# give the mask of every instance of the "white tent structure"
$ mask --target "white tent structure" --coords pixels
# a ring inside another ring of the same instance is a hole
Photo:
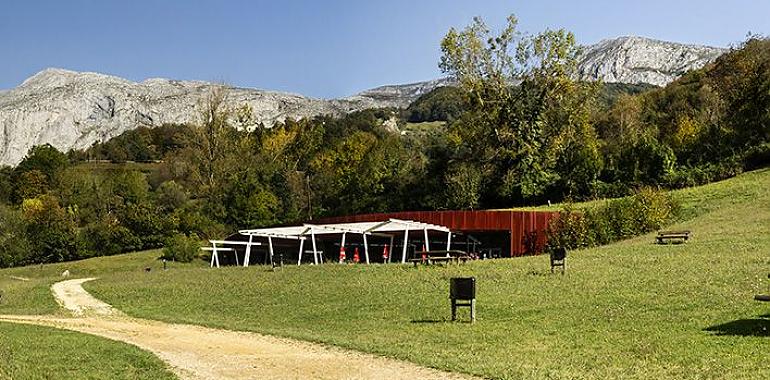
[[[363,239],[365,262],[369,264],[369,246],[367,236],[389,237],[391,248],[396,235],[404,233],[404,241],[401,262],[406,263],[407,246],[410,231],[422,231],[426,251],[431,249],[428,235],[429,231],[447,233],[447,242],[446,249],[449,250],[451,245],[451,232],[448,227],[408,220],[390,219],[381,222],[368,222],[325,224],[305,224],[298,226],[252,229],[238,231],[243,235],[249,236],[249,241],[243,263],[244,267],[249,265],[251,247],[254,237],[267,238],[269,258],[272,263],[273,257],[273,239],[299,240],[299,253],[298,266],[301,262],[305,241],[309,238],[312,245],[313,260],[314,264],[319,264],[323,259],[318,249],[316,237],[320,235],[341,235],[341,247],[345,247],[345,242],[347,234],[360,234]]]

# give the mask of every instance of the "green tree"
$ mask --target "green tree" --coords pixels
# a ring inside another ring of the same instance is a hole
[[[77,227],[73,216],[61,207],[57,199],[49,195],[43,195],[37,198],[24,200],[22,207],[23,214],[27,223],[26,230],[27,239],[31,245],[31,252],[35,253],[30,256],[29,263],[48,263],[74,260],[79,258]]]
[[[0,205],[0,267],[8,267],[24,265],[31,262],[30,257],[34,251],[26,235],[27,227],[27,221],[18,210],[6,206]]]
[[[480,18],[475,18],[472,24],[462,31],[451,29],[442,41],[441,69],[455,78],[470,100],[469,110],[449,127],[456,150],[455,160],[473,162],[486,176],[482,181],[482,188],[487,189],[481,200],[489,206],[528,202],[544,195],[549,187],[563,175],[569,175],[576,164],[581,168],[584,177],[597,178],[600,164],[575,162],[576,158],[594,159],[598,156],[594,151],[560,160],[561,155],[572,154],[571,147],[586,143],[593,151],[598,145],[590,119],[596,100],[597,86],[573,81],[579,50],[573,34],[562,30],[547,30],[535,36],[525,35],[517,31],[517,19],[510,15],[507,26],[498,34],[493,34]]]
[[[53,187],[58,183],[59,175],[69,164],[66,155],[49,144],[35,146],[30,149],[25,157],[16,168],[17,175],[32,170],[37,170],[41,172],[45,175],[50,186]]]

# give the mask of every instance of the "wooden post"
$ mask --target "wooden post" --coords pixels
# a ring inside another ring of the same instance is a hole
[[[405,231],[404,242],[402,250],[402,263],[405,263],[406,261],[407,250],[408,240],[409,229],[407,228]]]
[[[366,233],[363,233],[363,240],[364,244],[365,258],[366,264],[368,264],[370,263],[369,256],[368,245]]]
[[[244,260],[244,267],[248,267],[250,262],[250,258],[251,248],[253,240],[253,235],[249,234],[249,241],[247,246],[246,249]]]
[[[298,257],[298,266],[301,265],[301,261],[303,252],[304,244],[305,239],[300,238],[299,254]]]

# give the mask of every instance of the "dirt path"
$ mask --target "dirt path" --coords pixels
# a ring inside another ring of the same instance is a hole
[[[58,302],[75,316],[71,318],[52,316],[0,316],[0,320],[5,321],[49,326],[82,332],[132,344],[152,352],[171,366],[172,370],[182,379],[429,379],[470,379],[470,377],[438,371],[409,363],[310,343],[272,337],[259,334],[206,328],[198,326],[166,323],[129,317],[87,293],[82,287],[82,283],[94,279],[79,279],[59,282],[51,287]]]

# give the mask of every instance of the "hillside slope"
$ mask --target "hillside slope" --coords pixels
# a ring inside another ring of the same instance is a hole
[[[144,272],[143,265],[158,268],[157,251],[36,267],[0,270],[0,285],[14,295],[0,306],[0,313],[28,312],[55,307],[51,299],[40,297],[61,270],[69,267],[76,276],[100,275],[102,279],[87,286],[88,290],[132,316],[273,334],[326,343],[408,360],[432,367],[502,379],[602,379],[611,378],[640,379],[767,378],[770,374],[765,349],[770,330],[767,306],[751,300],[754,294],[768,291],[766,275],[770,268],[767,253],[770,249],[770,169],[746,173],[729,180],[676,192],[686,214],[693,218],[671,227],[691,229],[695,238],[687,244],[669,246],[653,245],[653,236],[645,236],[598,248],[571,252],[567,259],[567,275],[550,275],[546,256],[471,262],[460,266],[414,268],[400,265],[353,265],[290,266],[275,272],[262,267],[209,269],[190,265],[176,265],[169,271]],[[453,276],[476,276],[478,283],[478,323],[450,323],[446,283]],[[8,276],[28,276],[30,281],[14,281]]]

